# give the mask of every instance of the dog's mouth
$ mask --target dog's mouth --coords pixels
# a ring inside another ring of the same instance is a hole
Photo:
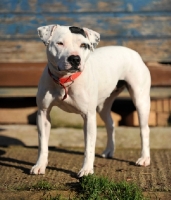
[[[80,69],[80,68],[72,66],[71,68],[67,69],[62,69],[62,71],[58,65],[58,71],[61,72],[68,72],[73,73],[82,71]]]
[[[79,71],[80,71],[80,70],[79,66],[73,66],[69,69],[67,69],[71,72],[72,71],[76,71],[74,72]]]

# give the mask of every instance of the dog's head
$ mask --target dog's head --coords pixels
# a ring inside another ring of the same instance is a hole
[[[100,40],[100,34],[94,31],[87,28],[72,27],[68,26],[52,25],[48,26],[39,27],[38,30],[38,34],[41,39],[47,47],[47,54],[48,60],[54,67],[60,71],[70,71],[68,72],[77,71],[82,71],[84,68],[85,63],[91,51],[95,50],[94,49],[98,44]]]

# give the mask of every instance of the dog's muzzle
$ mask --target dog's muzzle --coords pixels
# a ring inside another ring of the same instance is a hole
[[[76,55],[77,56],[74,55],[70,55],[72,56],[69,56],[67,60],[71,65],[72,66],[71,71],[73,69],[74,70],[78,70],[78,66],[80,65],[81,60],[80,56]]]

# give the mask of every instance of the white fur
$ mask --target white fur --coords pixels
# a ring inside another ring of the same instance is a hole
[[[83,165],[78,175],[80,177],[94,172],[93,167],[95,152],[95,146],[97,130],[96,127],[96,110],[100,115],[106,124],[107,134],[107,145],[102,155],[104,157],[112,157],[114,152],[114,124],[110,115],[111,106],[115,98],[123,89],[116,90],[116,86],[119,80],[125,80],[128,85],[129,92],[138,112],[142,145],[141,156],[135,164],[145,166],[150,165],[149,132],[148,121],[150,106],[150,90],[151,80],[148,68],[146,67],[138,53],[125,47],[111,46],[99,48],[92,52],[88,49],[80,48],[80,44],[85,43],[96,46],[99,40],[99,34],[91,30],[91,38],[90,36],[86,38],[79,34],[74,34],[70,32],[69,27],[61,26],[57,25],[57,27],[51,35],[51,40],[47,48],[48,63],[43,73],[39,83],[37,97],[38,112],[37,119],[39,138],[39,151],[37,163],[32,167],[31,172],[33,174],[44,174],[48,161],[48,142],[50,131],[50,118],[49,114],[52,107],[57,106],[65,111],[79,114],[83,117],[84,123],[85,151]],[[82,73],[71,85],[67,83],[67,97],[63,102],[62,99],[65,93],[63,88],[59,85],[55,83],[48,73],[48,67],[56,77],[66,76],[73,72],[68,70],[72,67],[67,61],[67,58],[71,55],[79,55],[81,58],[81,62],[79,68]],[[47,42],[48,38],[43,39],[44,29],[51,27],[47,26],[38,28],[41,39]],[[89,34],[88,29],[84,29],[87,35]],[[58,45],[59,40],[64,45]]]

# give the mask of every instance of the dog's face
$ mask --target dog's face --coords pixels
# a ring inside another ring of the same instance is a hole
[[[82,71],[84,68],[85,63],[91,51],[95,50],[94,49],[97,45],[100,40],[100,35],[96,32],[86,28],[73,27],[56,25],[48,25],[50,26],[46,26],[40,27],[38,29],[38,34],[41,39],[47,47],[47,54],[48,60],[53,66],[54,67],[60,71],[72,72],[77,71]]]

